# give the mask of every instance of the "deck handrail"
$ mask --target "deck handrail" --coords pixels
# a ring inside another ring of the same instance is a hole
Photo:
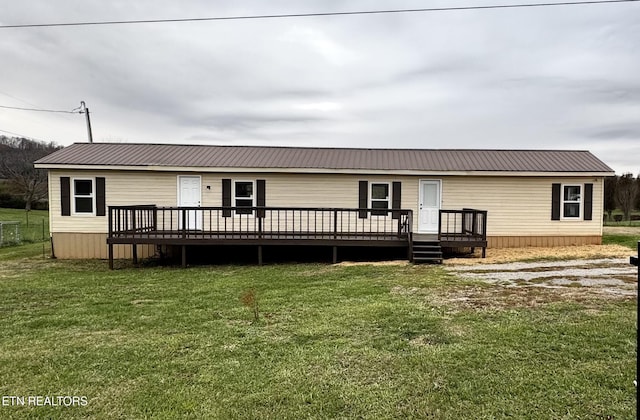
[[[108,237],[112,238],[120,235],[139,236],[152,232],[157,235],[180,235],[184,237],[202,237],[228,235],[254,235],[274,237],[290,235],[302,237],[307,236],[337,237],[354,236],[368,236],[372,238],[392,237],[411,239],[413,219],[411,210],[401,209],[391,209],[387,210],[333,207],[329,208],[315,207],[272,207],[268,206],[236,207],[221,206],[207,207],[163,206],[149,205],[129,205],[125,206],[109,206]],[[366,218],[361,218],[362,213],[366,212]]]
[[[440,241],[445,236],[450,238],[458,236],[476,239],[486,241],[487,227],[487,217],[488,211],[466,208],[460,209],[441,209],[439,212],[439,220],[438,237]]]

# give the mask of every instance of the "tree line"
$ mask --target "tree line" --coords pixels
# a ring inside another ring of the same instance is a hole
[[[28,211],[34,208],[48,208],[47,198],[48,194],[47,175],[47,170],[34,168],[33,162],[53,152],[62,148],[62,147],[52,142],[44,142],[18,137],[0,136],[0,207],[23,208]]]
[[[633,210],[640,210],[640,173],[635,179],[632,173],[627,173],[605,178],[605,185],[604,208],[610,221],[611,220],[613,211],[618,209],[622,212],[623,220],[627,221],[631,220],[631,214]]]

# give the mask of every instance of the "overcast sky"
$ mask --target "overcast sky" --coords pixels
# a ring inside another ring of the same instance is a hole
[[[416,148],[588,149],[618,172],[640,173],[640,2],[598,5],[350,16],[76,27],[0,29],[0,105],[72,110],[85,101],[91,113],[94,141],[106,142]],[[278,14],[525,3],[533,0],[406,0],[384,1],[273,0],[181,1],[22,0],[2,2],[0,25],[35,23]],[[17,134],[67,145],[87,141],[84,115],[28,112],[0,108],[0,134]]]

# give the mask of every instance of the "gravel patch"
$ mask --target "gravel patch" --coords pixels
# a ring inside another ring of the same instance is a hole
[[[621,259],[601,259],[558,261],[526,262],[487,264],[479,266],[444,266],[447,270],[456,273],[459,277],[478,280],[493,284],[509,287],[518,287],[567,288],[588,288],[598,293],[632,296],[637,294],[637,268],[629,264],[628,259]]]

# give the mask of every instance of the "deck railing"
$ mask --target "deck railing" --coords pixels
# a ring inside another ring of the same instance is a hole
[[[465,238],[482,240],[486,240],[486,229],[487,211],[483,210],[469,209],[464,209],[460,210],[440,210],[439,221],[439,239],[445,238]]]
[[[410,240],[413,222],[411,210],[393,209],[385,212],[378,209],[261,207],[159,207],[152,205],[139,205],[135,206],[109,206],[109,237],[144,237],[152,234],[157,238],[179,237],[197,239],[201,238],[232,239],[252,238],[279,239],[295,239],[306,238],[339,239],[343,238],[364,239],[387,239],[391,237]]]

